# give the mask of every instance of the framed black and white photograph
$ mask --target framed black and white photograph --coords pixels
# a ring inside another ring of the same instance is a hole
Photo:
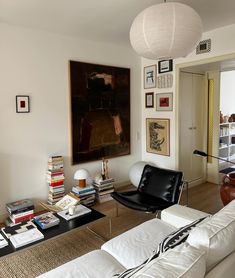
[[[153,108],[154,106],[154,93],[152,92],[148,92],[150,93],[146,93],[145,96],[145,107],[148,108]]]
[[[29,113],[30,111],[29,96],[23,95],[17,95],[16,98],[16,112],[19,113]]]
[[[173,60],[171,59],[169,60],[162,60],[158,62],[158,72],[159,74],[172,71],[173,67]]]
[[[155,88],[156,86],[156,65],[152,65],[150,66],[144,67],[144,89]]]
[[[173,109],[173,93],[160,93],[156,94],[156,111],[172,111]]]

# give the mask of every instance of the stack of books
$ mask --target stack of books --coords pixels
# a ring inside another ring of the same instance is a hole
[[[40,215],[34,217],[34,221],[41,229],[45,229],[58,225],[60,222],[59,218],[55,216],[52,212],[47,212]]]
[[[47,181],[49,185],[48,202],[49,204],[53,205],[57,202],[62,199],[65,193],[64,182],[64,174],[63,161],[63,157],[61,156],[51,156],[53,157],[49,157],[48,162]]]
[[[90,206],[94,205],[95,199],[95,195],[96,191],[92,185],[88,185],[84,188],[82,188],[78,186],[73,186],[72,190],[71,191],[75,196],[79,197],[80,201],[80,204],[87,205],[85,206]]]
[[[101,203],[112,200],[111,194],[114,190],[114,179],[112,178],[107,178],[109,179],[101,180],[97,180],[93,181],[93,184],[96,191],[96,198],[97,202]]]
[[[9,226],[13,224],[15,224],[27,221],[33,218],[34,216],[34,205],[31,199],[24,199],[18,201],[6,204],[6,208],[9,214],[9,216],[6,222]]]

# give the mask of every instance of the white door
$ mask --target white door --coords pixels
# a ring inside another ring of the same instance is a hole
[[[195,149],[205,151],[204,145],[205,145],[206,134],[204,133],[206,122],[206,112],[205,114],[206,103],[205,76],[200,74],[195,74],[191,73],[181,72],[180,75],[179,99],[180,115],[180,121],[179,125],[180,127],[179,142],[180,142],[179,146],[180,150],[179,155],[179,169],[183,171],[185,180],[191,183],[192,182],[199,181],[204,178],[205,172],[205,163],[202,157],[199,157],[192,154]]]

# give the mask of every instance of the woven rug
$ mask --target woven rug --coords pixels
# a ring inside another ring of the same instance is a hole
[[[13,278],[33,278],[56,267],[80,256],[86,253],[99,248],[105,242],[94,235],[85,228],[71,231],[63,235],[32,247],[17,252],[8,256],[0,258],[0,277]],[[115,236],[145,221],[154,217],[153,215],[131,211],[123,214],[121,216],[112,218],[112,236]],[[107,217],[104,221],[98,221],[92,224],[91,228],[100,234],[107,235],[108,227]]]

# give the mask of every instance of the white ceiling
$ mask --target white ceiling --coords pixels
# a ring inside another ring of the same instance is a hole
[[[132,22],[136,15],[145,8],[151,5],[164,2],[164,0],[0,0],[0,22],[5,22],[11,24],[53,32],[66,35],[82,37],[86,39],[118,43],[129,43],[129,30]],[[206,31],[235,23],[235,0],[177,0],[177,1],[188,5],[194,8],[202,18],[204,29]],[[166,1],[171,3],[171,0]]]

